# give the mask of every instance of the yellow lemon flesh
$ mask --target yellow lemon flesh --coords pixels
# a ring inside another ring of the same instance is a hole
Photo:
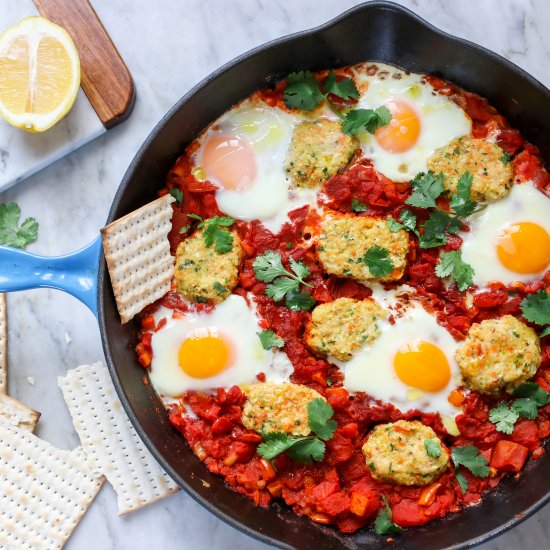
[[[75,101],[80,84],[80,63],[77,50],[69,34],[59,26],[42,17],[29,17],[4,32],[0,37],[0,115],[13,126],[32,132],[42,132],[53,126],[67,114]]]

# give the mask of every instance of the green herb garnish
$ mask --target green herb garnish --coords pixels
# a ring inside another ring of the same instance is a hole
[[[258,454],[267,460],[271,460],[283,452],[292,460],[296,462],[310,463],[314,461],[319,462],[323,460],[326,448],[325,442],[332,437],[337,426],[336,422],[332,419],[334,412],[330,404],[320,397],[309,402],[307,406],[309,427],[313,435],[303,436],[288,435],[283,432],[273,432],[262,435],[265,441],[258,446],[257,450]]]
[[[303,262],[294,260],[291,256],[289,261],[292,272],[283,267],[281,255],[273,251],[267,251],[263,255],[256,258],[253,263],[253,268],[255,272],[256,278],[260,281],[269,283],[266,288],[266,295],[276,301],[281,301],[286,298],[286,306],[294,310],[305,309],[310,309],[315,303],[315,301],[308,292],[300,292],[300,284],[313,288],[311,284],[307,283],[304,279],[311,275],[309,269]]]
[[[527,320],[534,323],[545,327],[542,331],[539,336],[541,338],[550,334],[550,295],[544,290],[540,290],[535,294],[530,294],[523,299],[520,305],[523,315]]]
[[[204,219],[196,214],[188,213],[187,216],[199,221],[197,228],[204,228],[203,235],[205,246],[209,248],[213,245],[218,254],[224,254],[232,251],[233,241],[233,236],[227,228],[233,226],[235,219],[225,216],[215,216],[209,219]]]
[[[3,245],[15,248],[23,249],[28,245],[36,241],[38,234],[38,223],[33,217],[27,217],[19,227],[19,222],[21,215],[20,207],[14,202],[0,205],[0,245]]]
[[[261,332],[257,333],[263,348],[266,350],[269,350],[275,347],[280,348],[284,347],[285,343],[284,340],[277,336],[275,332],[271,330],[262,330]]]
[[[466,492],[468,485],[467,479],[461,473],[458,469],[459,466],[462,466],[469,470],[475,477],[484,478],[489,475],[489,466],[486,459],[481,455],[479,453],[479,449],[474,446],[460,446],[452,448],[451,457],[456,470],[455,475],[464,494]]]
[[[356,109],[348,112],[343,119],[342,128],[343,132],[348,135],[355,135],[363,131],[373,134],[379,128],[387,125],[390,121],[392,117],[388,107],[382,106],[375,109]]]
[[[442,252],[435,270],[436,275],[442,278],[444,277],[451,276],[456,282],[458,289],[462,291],[472,285],[474,270],[468,263],[463,262],[460,249],[455,251]]]
[[[388,249],[377,245],[375,245],[369,248],[361,260],[365,264],[366,264],[372,276],[377,277],[381,277],[390,274],[395,268]]]
[[[173,188],[169,190],[169,194],[176,199],[177,203],[181,205],[182,204],[183,196],[183,192],[179,189],[177,188]]]
[[[436,440],[432,439],[425,439],[424,442],[425,448],[428,455],[433,458],[438,458],[441,454],[442,451],[440,442]]]
[[[376,518],[374,526],[375,533],[378,535],[399,534],[403,530],[399,526],[392,521],[392,512],[389,506],[387,499],[385,495],[383,495],[384,507],[379,512]]]

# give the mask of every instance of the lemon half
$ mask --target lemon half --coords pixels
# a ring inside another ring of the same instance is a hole
[[[53,126],[67,114],[75,101],[80,84],[80,61],[75,45],[68,33],[59,26],[42,17],[34,16],[25,19],[15,26],[10,28],[0,36],[0,115],[12,125],[30,132],[42,132]]]

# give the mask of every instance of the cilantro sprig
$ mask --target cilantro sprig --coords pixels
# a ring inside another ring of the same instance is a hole
[[[34,218],[30,217],[26,218],[20,226],[19,222],[21,215],[21,208],[14,202],[0,205],[0,245],[23,249],[28,245],[36,241],[38,236],[38,223]]]
[[[257,280],[269,283],[266,288],[266,295],[276,301],[282,301],[284,298],[286,306],[294,310],[309,310],[316,302],[308,292],[301,292],[299,288],[300,284],[313,288],[311,284],[307,283],[304,279],[311,275],[309,269],[303,262],[294,260],[291,256],[289,260],[291,271],[287,270],[283,265],[281,255],[273,251],[267,251],[262,255],[257,257],[253,263],[253,267]]]
[[[413,189],[411,196],[404,202],[417,208],[428,209],[433,209],[420,231],[416,227],[416,220],[406,228],[417,235],[421,248],[426,249],[441,246],[447,243],[447,233],[454,235],[460,230],[464,219],[479,210],[480,206],[471,199],[471,189],[473,178],[469,172],[463,173],[459,179],[456,192],[452,197],[449,205],[450,211],[443,210],[437,206],[437,198],[444,192],[443,173],[435,174],[431,172],[417,174],[411,182]]]
[[[475,477],[484,478],[489,475],[489,466],[487,461],[483,456],[479,454],[479,449],[474,446],[458,446],[452,448],[451,458],[455,467],[455,476],[464,494],[467,490],[468,486],[468,481],[458,468],[462,466],[469,470]]]
[[[302,71],[289,74],[287,78],[287,85],[284,92],[285,105],[289,108],[311,111],[324,101],[342,121],[342,131],[348,135],[355,135],[362,131],[366,131],[372,134],[380,127],[387,125],[391,119],[391,113],[387,107],[381,106],[376,109],[353,109],[344,114],[329,100],[330,93],[346,101],[359,98],[359,92],[352,78],[347,77],[337,81],[335,73],[331,70],[324,82],[322,90],[320,83],[311,71]]]
[[[435,268],[435,274],[441,278],[450,276],[455,280],[459,290],[464,291],[472,284],[474,272],[473,268],[462,260],[461,250],[453,250],[455,251],[442,252],[439,259],[438,263]]]
[[[515,423],[520,417],[533,420],[537,417],[539,408],[546,405],[550,404],[550,394],[544,390],[537,384],[533,382],[527,382],[519,386],[514,390],[513,395],[517,398],[510,404],[503,402],[496,407],[492,408],[489,413],[489,419],[495,426],[496,430],[508,434],[512,434]]]
[[[275,332],[271,330],[263,330],[257,333],[261,342],[262,346],[265,350],[269,350],[275,347],[280,348],[284,347],[285,343],[283,339],[277,336]]]
[[[377,245],[374,245],[368,249],[361,260],[368,268],[372,276],[377,277],[385,276],[391,273],[394,268],[394,264],[388,249]]]
[[[434,439],[425,439],[424,444],[426,451],[429,457],[434,458],[438,458],[441,454],[442,450],[441,445],[439,441]]]
[[[550,295],[544,290],[539,290],[537,293],[526,296],[521,302],[520,306],[524,317],[529,321],[544,327],[539,336],[541,338],[550,334]]]
[[[199,215],[188,213],[187,216],[199,221],[197,228],[199,229],[204,227],[203,238],[205,246],[209,248],[214,245],[215,251],[219,254],[224,254],[231,251],[233,244],[233,236],[227,228],[232,226],[236,220],[227,216],[215,216],[209,219],[204,219]]]
[[[330,404],[321,398],[315,398],[307,404],[308,418],[308,424],[312,434],[307,436],[297,436],[289,435],[283,432],[274,432],[263,434],[264,442],[258,445],[257,454],[270,461],[283,452],[293,461],[306,463],[319,462],[323,460],[326,448],[325,441],[331,439],[338,425],[332,419],[334,412]]]
[[[381,106],[376,109],[355,109],[347,113],[343,119],[342,128],[343,132],[348,135],[355,135],[363,131],[373,134],[378,128],[388,125],[392,117],[388,108],[384,106]]]
[[[169,194],[176,199],[177,203],[181,205],[183,200],[183,193],[180,189],[176,188],[173,188],[169,190]]]
[[[392,521],[392,512],[385,495],[383,495],[384,506],[379,512],[376,518],[374,526],[375,533],[378,535],[399,534],[403,530],[399,526]]]

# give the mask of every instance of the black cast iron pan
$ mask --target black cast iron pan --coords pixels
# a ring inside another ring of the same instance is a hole
[[[415,72],[436,74],[486,98],[531,142],[539,146],[546,162],[550,164],[550,91],[522,70],[505,59],[483,48],[441,32],[408,10],[390,2],[373,2],[360,5],[320,27],[276,40],[240,56],[205,79],[180,100],[155,128],[134,158],[117,192],[108,218],[110,222],[153,200],[174,160],[205,126],[243,97],[293,71],[344,66],[367,60],[387,62]],[[393,544],[365,529],[353,535],[340,535],[335,529],[316,524],[277,503],[268,509],[255,507],[250,501],[226,488],[221,478],[211,475],[190,450],[182,437],[169,423],[154,390],[142,383],[143,370],[137,362],[133,349],[135,328],[132,323],[121,325],[111,288],[103,254],[99,259],[97,309],[100,329],[107,363],[122,402],[135,428],[155,457],[184,490],[209,510],[228,523],[254,537],[283,548],[307,549],[317,547],[326,549],[396,547],[417,550],[461,548],[475,545],[517,524],[550,500],[550,454],[529,464],[520,479],[508,478],[479,505],[423,527],[406,530]],[[84,266],[76,262],[92,278],[97,266],[99,246],[95,243],[82,251]],[[65,278],[56,282],[42,277],[40,286],[66,287]],[[24,286],[3,283],[0,276],[0,290],[16,290]],[[0,274],[5,266],[6,249],[0,250]],[[83,298],[73,288],[68,290],[90,305],[90,292]]]

